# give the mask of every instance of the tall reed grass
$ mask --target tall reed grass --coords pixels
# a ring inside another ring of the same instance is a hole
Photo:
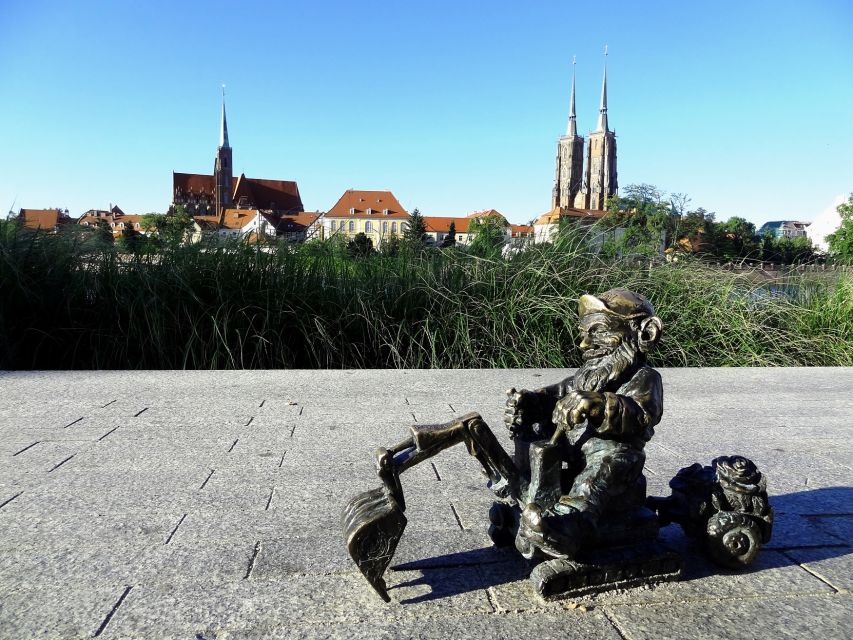
[[[96,246],[78,234],[35,234],[6,230],[0,238],[0,369],[339,368],[573,367],[578,365],[576,301],[580,294],[623,285],[650,298],[664,323],[664,339],[652,358],[656,366],[750,366],[853,365],[853,278],[847,273],[831,280],[812,274],[787,279],[788,295],[779,295],[746,275],[715,270],[697,263],[648,267],[604,261],[586,251],[580,239],[569,236],[552,245],[536,245],[505,260],[482,260],[457,251],[404,252],[396,257],[346,258],[329,245],[313,243],[264,251],[245,244],[172,246],[145,255],[122,255],[110,247]]]

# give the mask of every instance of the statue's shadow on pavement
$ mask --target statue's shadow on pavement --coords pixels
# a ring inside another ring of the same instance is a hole
[[[526,579],[530,572],[530,567],[526,561],[512,549],[502,549],[492,546],[434,557],[393,566],[392,571],[420,571],[421,575],[417,578],[389,586],[388,590],[426,585],[430,587],[430,592],[411,598],[400,600],[401,604],[412,604],[434,600]]]
[[[753,564],[742,569],[727,569],[712,562],[698,543],[686,536],[678,525],[673,524],[661,529],[660,538],[665,545],[683,556],[686,564],[682,581],[698,580],[717,575],[746,575],[801,564],[797,557],[802,552],[811,563],[853,554],[853,487],[838,486],[770,496],[776,517],[772,539]],[[418,571],[422,574],[417,578],[389,586],[389,590],[427,585],[430,589],[428,593],[399,601],[403,604],[416,604],[527,579],[532,567],[511,549],[485,547],[477,549],[423,559],[393,566],[392,571]],[[484,514],[484,527],[488,517]]]

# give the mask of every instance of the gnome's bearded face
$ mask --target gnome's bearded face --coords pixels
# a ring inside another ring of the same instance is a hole
[[[645,361],[645,354],[658,340],[660,333],[660,324],[651,305],[645,298],[624,289],[613,289],[599,296],[585,295],[579,299],[579,308],[581,341],[579,345],[583,353],[583,364],[575,375],[575,389],[591,391],[614,390],[626,382]]]

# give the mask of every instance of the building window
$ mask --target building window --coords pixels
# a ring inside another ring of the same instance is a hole
[[[354,221],[350,221],[349,224],[349,231],[352,232],[356,229],[355,228]]]
[[[401,233],[405,233],[408,227],[407,223],[403,222],[400,226]]]
[[[387,233],[388,231],[388,223],[387,221],[383,221],[382,226],[382,231],[383,233]]]
[[[369,233],[372,232],[372,225],[371,221],[367,221],[365,224],[365,232]]]
[[[392,233],[396,233],[397,231],[397,225],[396,221],[393,221],[391,225],[391,229]]]
[[[334,232],[336,229],[336,221],[332,220],[331,223],[330,227],[332,232]]]

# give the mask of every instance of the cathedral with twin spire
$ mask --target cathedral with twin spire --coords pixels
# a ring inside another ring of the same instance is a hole
[[[573,69],[569,117],[566,134],[558,140],[555,183],[552,194],[552,211],[583,210],[598,212],[605,210],[608,198],[616,194],[618,188],[617,175],[617,150],[615,133],[609,129],[607,110],[607,70],[605,65],[597,127],[585,140],[578,133],[576,118],[574,60]]]

